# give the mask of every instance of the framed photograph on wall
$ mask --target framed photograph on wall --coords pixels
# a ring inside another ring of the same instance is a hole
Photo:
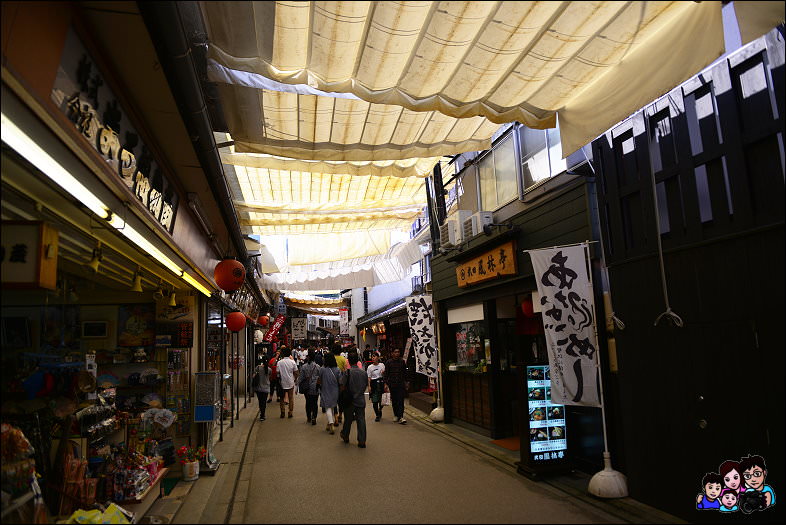
[[[82,321],[81,338],[108,338],[108,321]]]
[[[31,344],[30,332],[28,319],[23,317],[6,317],[2,319],[0,340],[2,340],[2,346],[9,348],[29,348]]]

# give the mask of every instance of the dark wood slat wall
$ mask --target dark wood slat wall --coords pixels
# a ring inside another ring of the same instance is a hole
[[[615,313],[626,323],[626,329],[616,333],[619,372],[612,383],[618,387],[609,391],[619,412],[610,429],[612,440],[621,441],[623,453],[615,455],[615,466],[627,474],[632,497],[690,521],[704,519],[678,498],[659,498],[650,487],[667,485],[673,493],[694,494],[704,473],[715,470],[722,461],[752,454],[763,455],[768,465],[768,485],[785,484],[783,401],[784,397],[784,264],[784,43],[776,30],[680,86],[592,143],[596,163],[599,213]],[[658,261],[655,220],[667,227],[661,236],[670,306],[685,322],[681,328],[664,321],[655,326],[654,319],[666,309]],[[759,385],[755,392],[741,385],[742,396],[729,391],[728,385],[752,381]],[[664,462],[680,465],[681,476],[663,468]],[[658,186],[658,213],[655,209],[651,176]]]

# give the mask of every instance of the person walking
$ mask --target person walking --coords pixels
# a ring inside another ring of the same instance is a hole
[[[376,417],[374,422],[380,422],[382,415],[382,396],[384,389],[384,379],[383,375],[385,370],[385,365],[380,363],[378,355],[371,355],[372,362],[368,366],[366,371],[367,373],[370,396]]]
[[[349,436],[353,421],[357,423],[357,439],[359,448],[366,448],[365,398],[365,394],[368,383],[368,379],[366,374],[359,362],[359,357],[357,351],[351,351],[347,358],[351,366],[347,371],[340,379],[340,384],[348,394],[348,401],[344,407],[345,418],[342,430],[340,436],[345,443],[349,443]]]
[[[303,393],[306,399],[306,413],[307,421],[316,426],[316,421],[319,395],[318,386],[319,371],[321,367],[315,363],[315,353],[313,349],[309,349],[307,353],[305,363],[300,367],[299,378],[299,392]]]
[[[328,423],[325,430],[331,434],[335,433],[335,427],[339,426],[334,420],[334,414],[338,403],[339,391],[339,380],[341,373],[337,366],[335,356],[331,353],[324,355],[324,365],[319,371],[318,383],[320,387],[321,406],[326,415]]]
[[[265,421],[265,416],[267,399],[271,391],[271,370],[267,361],[264,357],[261,364],[256,367],[254,390],[258,398],[260,411],[259,418],[260,421]]]
[[[296,361],[291,356],[291,352],[288,348],[284,347],[281,352],[281,358],[278,363],[277,368],[282,394],[280,401],[280,418],[285,418],[285,403],[289,405],[288,414],[289,419],[293,417],[294,403],[293,395],[298,373]]]
[[[346,358],[342,353],[340,344],[336,343],[335,342],[331,350],[333,354],[339,370],[342,374],[346,373],[346,370],[350,367]],[[337,405],[338,411],[336,417],[336,423],[339,424],[342,422],[343,411],[343,407],[340,403]]]
[[[276,350],[276,351],[269,361],[269,367],[271,371],[270,379],[271,381],[271,394],[267,402],[272,402],[272,394],[274,388],[277,399],[277,403],[281,401],[282,394],[281,390],[280,383],[277,372],[277,364],[280,357],[280,350]]]
[[[392,350],[391,359],[385,362],[384,378],[391,395],[391,402],[394,414],[394,422],[402,424],[406,424],[406,420],[404,417],[404,400],[406,389],[406,364],[400,356],[400,350],[396,348]]]

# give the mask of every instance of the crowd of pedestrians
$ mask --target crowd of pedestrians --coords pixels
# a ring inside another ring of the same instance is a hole
[[[305,349],[299,347],[292,350],[283,345],[273,354],[265,357],[255,371],[252,381],[252,386],[258,398],[260,410],[258,419],[265,422],[266,404],[272,402],[275,394],[280,407],[280,418],[292,418],[296,393],[304,395],[307,424],[316,425],[320,406],[327,420],[325,430],[332,435],[344,422],[339,434],[344,443],[349,443],[352,427],[355,423],[358,448],[366,448],[367,434],[365,415],[367,391],[375,413],[374,422],[381,422],[383,415],[383,406],[392,404],[395,423],[406,424],[404,416],[404,400],[406,388],[406,366],[398,349],[393,350],[390,357],[383,364],[379,351],[368,346],[361,352],[354,346],[345,350],[336,342],[329,348],[321,347]],[[389,403],[384,398],[389,396]]]

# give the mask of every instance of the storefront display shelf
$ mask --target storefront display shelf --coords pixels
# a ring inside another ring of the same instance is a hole
[[[158,474],[158,475],[154,481],[150,483],[149,487],[141,494],[135,498],[131,499],[123,500],[119,502],[114,502],[120,505],[135,504],[142,502],[145,498],[161,481],[166,475],[169,471],[169,467],[164,467]]]

